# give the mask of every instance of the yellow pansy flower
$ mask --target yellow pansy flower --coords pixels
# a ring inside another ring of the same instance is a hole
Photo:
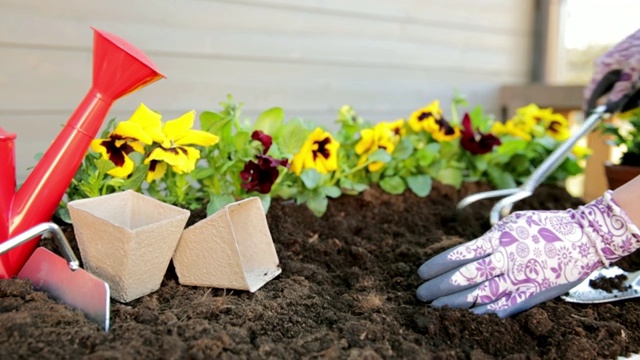
[[[330,133],[325,131],[320,128],[316,128],[309,136],[293,159],[290,168],[290,170],[299,176],[303,169],[312,168],[323,174],[334,171],[338,168],[338,151],[341,144],[334,139]]]
[[[558,141],[565,141],[570,137],[570,133],[568,125],[568,121],[562,114],[556,113],[542,119],[546,134]]]
[[[572,149],[572,153],[579,159],[582,159],[587,157],[591,155],[592,153],[592,149],[588,148],[589,147],[579,145],[575,145]]]
[[[355,149],[356,154],[361,155],[357,165],[361,165],[367,162],[369,156],[377,150],[380,149],[384,149],[387,153],[392,154],[395,149],[394,139],[395,135],[390,128],[388,123],[380,123],[370,129],[365,129],[361,130],[361,140],[356,144]],[[384,163],[377,161],[367,165],[368,170],[372,172],[380,170],[384,165]]]
[[[150,182],[163,176],[167,170],[167,166],[171,166],[174,171],[179,174],[188,173],[195,169],[196,162],[200,157],[200,151],[191,145],[210,146],[215,144],[219,141],[219,137],[208,132],[204,131],[191,129],[193,126],[195,118],[195,111],[190,111],[176,119],[168,121],[160,128],[156,127],[158,124],[152,117],[139,117],[147,122],[151,133],[153,133],[154,141],[159,144],[145,159],[145,163],[150,165],[149,173],[147,175],[147,181]]]
[[[148,145],[152,143],[152,138],[144,130],[140,125],[130,121],[124,121],[117,124],[116,128],[110,133],[107,139],[96,139],[91,142],[90,146],[92,150],[100,154],[102,158],[109,160],[116,166],[107,172],[110,176],[125,178],[132,173],[135,165],[133,161],[128,155],[134,152],[145,154],[144,144]]]
[[[426,131],[429,126],[429,120],[442,119],[442,109],[441,111],[439,100],[436,100],[428,105],[420,109],[413,112],[409,118],[408,123],[410,128],[415,132]]]
[[[530,141],[534,132],[534,128],[536,125],[536,121],[534,117],[530,116],[520,116],[516,115],[516,116],[512,118],[503,123],[499,122],[494,123],[492,127],[491,132],[499,136],[505,135],[509,135],[520,138],[527,141]]]
[[[381,126],[386,126],[391,132],[393,141],[397,144],[404,135],[406,134],[405,119],[398,119],[391,122],[380,122]]]
[[[427,124],[427,131],[431,134],[432,138],[438,142],[450,141],[460,137],[460,128],[456,126],[452,126],[448,121],[441,117],[442,118],[436,119],[430,119]]]

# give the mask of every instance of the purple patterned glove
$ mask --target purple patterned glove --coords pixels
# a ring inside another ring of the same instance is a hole
[[[608,93],[607,104],[610,111],[627,111],[638,107],[640,98],[638,90],[640,77],[640,29],[633,34],[629,36],[609,50],[595,61],[594,73],[591,81],[584,91],[584,97],[587,113],[595,108],[597,100]]]
[[[445,306],[470,309],[479,314],[494,312],[503,317],[512,315],[567,292],[594,271],[631,253],[640,246],[640,231],[612,198],[612,192],[608,191],[601,197],[575,210],[555,211],[523,211],[514,213],[499,222],[480,238],[457,246],[438,255],[423,264],[418,271],[419,276],[427,281],[417,289],[418,298],[437,307]]]

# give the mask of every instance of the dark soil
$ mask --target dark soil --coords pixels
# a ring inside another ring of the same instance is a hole
[[[435,309],[416,300],[415,291],[420,282],[415,272],[422,262],[447,248],[478,236],[488,229],[488,214],[493,202],[474,204],[458,218],[454,214],[455,203],[465,194],[488,188],[468,183],[461,192],[439,184],[428,197],[422,199],[411,195],[391,196],[372,190],[355,197],[345,196],[330,203],[328,214],[316,219],[306,208],[283,202],[274,202],[267,217],[283,269],[283,273],[255,293],[217,289],[180,286],[171,267],[158,291],[127,304],[112,302],[111,329],[107,334],[79,313],[48,298],[46,294],[32,290],[28,282],[14,279],[0,281],[0,359],[53,358],[126,359],[207,359],[211,358],[256,359],[324,358],[353,359],[407,358],[412,359],[602,359],[638,352],[640,348],[640,301],[625,301],[596,305],[577,305],[554,299],[511,318],[501,319],[494,315],[479,316],[465,310]],[[517,203],[517,209],[563,209],[580,205],[581,201],[571,197],[562,189],[544,186],[534,196]],[[66,230],[73,243],[72,229]]]
[[[625,281],[628,281],[628,276],[624,274],[620,274],[613,277],[599,276],[589,281],[589,286],[594,289],[600,289],[609,293],[616,291],[625,291],[630,289],[632,287],[629,285],[625,285]]]

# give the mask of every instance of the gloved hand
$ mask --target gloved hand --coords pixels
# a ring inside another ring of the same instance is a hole
[[[575,210],[555,211],[524,211],[516,212],[503,219],[481,237],[448,250],[427,261],[419,268],[418,275],[426,281],[417,290],[418,298],[437,307],[469,308],[479,314],[494,312],[503,317],[512,315],[565,293],[587,277],[594,271],[631,253],[640,246],[640,231],[612,198],[612,192],[608,191],[601,197]]]
[[[640,29],[613,47],[595,61],[594,73],[591,81],[584,91],[584,98],[587,114],[595,108],[597,100],[608,93],[607,102],[608,110],[612,112],[619,111],[624,112],[635,108],[640,105],[640,60]]]

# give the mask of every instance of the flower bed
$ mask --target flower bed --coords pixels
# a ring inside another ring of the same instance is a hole
[[[463,98],[455,97],[448,115],[436,100],[404,118],[373,123],[362,118],[349,106],[343,106],[337,114],[338,131],[333,132],[297,118],[286,119],[282,108],[267,109],[254,120],[244,119],[241,114],[242,106],[230,96],[217,112],[205,111],[200,114],[200,130],[192,129],[195,123],[195,110],[163,123],[162,116],[142,104],[129,119],[117,122],[112,120],[100,139],[93,140],[91,147],[66,194],[65,201],[99,196],[129,189],[143,192],[161,201],[188,209],[196,209],[206,203],[208,215],[239,199],[258,196],[267,210],[272,198],[291,199],[305,205],[319,217],[326,211],[328,199],[357,194],[374,184],[390,194],[398,195],[410,191],[421,197],[429,196],[434,180],[458,188],[463,182],[486,181],[498,188],[513,188],[526,181],[530,175],[570,134],[567,118],[549,108],[543,109],[533,104],[518,109],[512,118],[503,123],[484,113],[480,106],[461,112],[469,106]],[[583,171],[581,165],[590,150],[576,145],[545,181],[557,184]],[[68,220],[64,201],[57,214]]]
[[[422,358],[437,357],[466,359],[503,358],[611,358],[637,351],[640,339],[637,329],[640,319],[640,305],[633,301],[588,306],[571,304],[555,298],[511,318],[501,319],[494,315],[477,316],[465,310],[435,309],[415,299],[415,290],[420,282],[415,270],[423,261],[442,250],[483,233],[488,227],[488,203],[475,204],[460,218],[454,217],[454,205],[464,194],[489,189],[487,185],[468,183],[459,190],[436,182],[429,197],[420,198],[409,192],[401,196],[391,196],[375,188],[357,195],[331,200],[324,216],[316,217],[304,206],[284,201],[274,201],[268,214],[268,221],[284,272],[255,293],[178,285],[175,273],[170,269],[158,291],[126,304],[112,301],[111,331],[105,333],[81,314],[51,300],[43,293],[32,291],[29,283],[21,280],[0,280],[0,358],[77,358],[89,355],[93,358],[245,358]],[[557,187],[542,187],[531,197],[516,204],[519,209],[557,209],[578,206],[581,202]],[[71,227],[65,233],[74,241]],[[199,218],[194,212],[192,223]]]

